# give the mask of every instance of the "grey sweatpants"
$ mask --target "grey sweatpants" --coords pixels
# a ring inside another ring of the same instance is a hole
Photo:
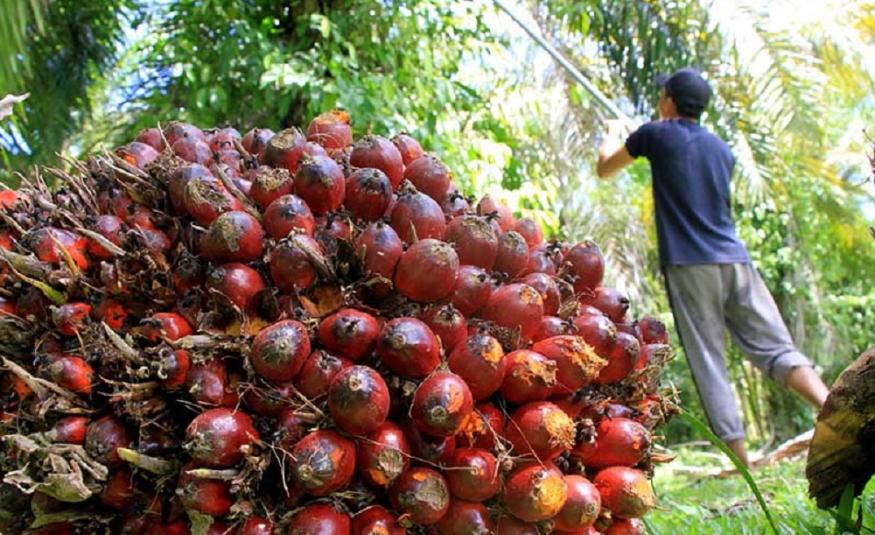
[[[714,433],[725,441],[743,438],[744,432],[735,398],[730,385],[724,353],[724,333],[727,328],[733,340],[754,365],[783,386],[788,374],[795,367],[812,365],[808,358],[797,350],[774,300],[756,269],[749,263],[732,264],[675,265],[666,267],[664,272],[673,315],[695,384]]]

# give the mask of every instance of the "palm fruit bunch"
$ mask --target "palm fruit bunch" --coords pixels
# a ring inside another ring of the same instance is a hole
[[[368,135],[355,142],[347,113],[336,111],[315,117],[306,130],[203,130],[180,121],[142,131],[130,145],[59,168],[41,168],[22,178],[20,189],[0,191],[0,409],[0,532],[64,535],[69,534],[445,534],[642,533],[641,517],[653,506],[651,434],[675,409],[659,387],[660,371],[671,354],[664,325],[652,318],[630,319],[622,292],[602,286],[605,261],[596,244],[545,240],[540,226],[487,196],[477,201],[460,193],[447,166],[408,135]]]

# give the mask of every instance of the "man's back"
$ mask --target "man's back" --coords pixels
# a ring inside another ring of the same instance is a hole
[[[730,183],[734,160],[730,150],[723,141],[695,122],[679,119],[652,122],[642,126],[627,139],[626,148],[632,157],[645,156],[651,162],[654,199],[661,265],[719,264],[749,262],[746,246],[737,237],[731,214]]]

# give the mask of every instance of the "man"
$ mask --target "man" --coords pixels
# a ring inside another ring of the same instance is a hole
[[[737,236],[731,214],[730,180],[735,161],[728,146],[698,123],[711,97],[711,87],[694,69],[682,69],[669,77],[661,76],[656,79],[662,90],[658,106],[661,119],[641,126],[622,143],[619,124],[609,122],[606,137],[599,150],[597,172],[600,177],[611,176],[641,156],[650,160],[660,261],[675,322],[700,397],[712,429],[746,465],[750,466],[744,442],[744,432],[728,377],[724,353],[724,332],[727,327],[736,344],[743,350],[752,363],[774,380],[796,392],[819,409],[829,392],[807,358],[796,349],[772,296],[751,262],[745,245]]]

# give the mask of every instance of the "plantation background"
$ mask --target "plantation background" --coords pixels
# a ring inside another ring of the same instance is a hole
[[[238,128],[303,126],[319,112],[340,106],[351,113],[356,134],[409,131],[446,161],[469,194],[494,193],[553,233],[571,239],[593,238],[607,254],[611,283],[631,295],[635,315],[652,314],[672,322],[657,264],[649,176],[645,161],[613,181],[598,181],[593,168],[603,117],[585,92],[573,82],[490,2],[323,0],[210,0],[173,2],[129,0],[7,0],[0,22],[0,94],[30,92],[30,96],[0,128],[0,179],[14,185],[14,172],[35,164],[63,165],[56,154],[76,157],[125,143],[140,129],[176,118],[205,127],[230,123]],[[644,121],[654,114],[653,75],[692,64],[706,72],[717,94],[703,122],[729,142],[739,160],[734,181],[735,212],[740,232],[776,298],[795,339],[829,381],[875,339],[875,241],[868,230],[875,217],[869,130],[875,125],[875,3],[868,1],[821,2],[759,1],[540,1],[515,2],[514,6],[596,84],[629,113]],[[764,379],[733,349],[729,364],[753,447],[766,447],[811,427],[812,415],[803,403]],[[683,357],[671,364],[667,379],[677,387],[686,410],[702,417]],[[702,438],[678,419],[666,429],[664,444],[671,446]],[[775,491],[804,493],[798,465],[793,485],[777,485]]]

